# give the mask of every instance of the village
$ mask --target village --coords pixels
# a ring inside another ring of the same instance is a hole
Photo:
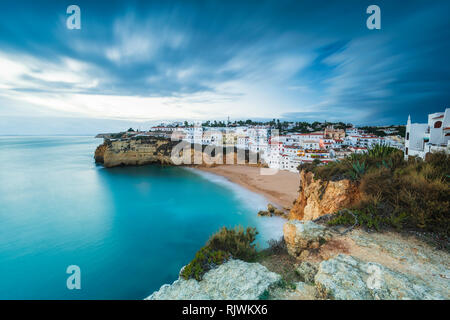
[[[391,127],[381,127],[377,129],[385,136],[380,136],[349,125],[345,128],[336,128],[334,124],[320,123],[314,127],[322,126],[323,130],[315,131],[313,127],[308,127],[309,133],[281,130],[272,124],[255,124],[239,125],[227,123],[222,126],[207,126],[199,122],[191,124],[175,122],[151,127],[148,131],[130,130],[120,136],[112,136],[111,138],[129,139],[150,136],[157,136],[185,141],[192,144],[200,144],[206,146],[213,146],[246,150],[253,154],[259,154],[262,164],[273,169],[297,172],[299,164],[317,161],[324,163],[339,160],[353,153],[364,153],[375,144],[385,144],[400,149],[404,149],[404,139],[396,129]],[[295,128],[294,124],[287,123],[287,127]]]
[[[386,126],[358,128],[350,124],[319,122],[303,126],[299,133],[295,130],[299,128],[300,123],[272,121],[265,123],[255,123],[249,120],[231,123],[230,121],[216,122],[196,122],[189,124],[188,121],[164,123],[152,127],[147,131],[129,129],[127,133],[106,136],[113,139],[129,139],[150,136],[157,136],[205,146],[213,146],[246,150],[253,154],[259,154],[260,162],[270,168],[298,173],[298,165],[305,163],[319,162],[324,164],[342,159],[354,153],[365,153],[375,145],[386,145],[404,151],[406,160],[411,155],[424,159],[427,152],[433,152],[440,151],[449,152],[449,141],[450,109],[447,108],[444,112],[429,114],[428,123],[420,124],[412,124],[409,116],[406,126]]]

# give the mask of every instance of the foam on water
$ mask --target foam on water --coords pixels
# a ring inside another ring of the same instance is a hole
[[[214,183],[224,187],[232,191],[234,196],[248,208],[254,211],[256,216],[257,212],[261,210],[265,210],[270,201],[263,196],[247,189],[233,182],[222,176],[192,168],[186,168],[185,169],[195,173],[208,180]],[[279,240],[283,235],[283,230],[282,232],[283,225],[286,220],[280,217],[256,217],[255,222],[258,232],[263,235],[263,240],[260,244],[262,248],[267,246],[267,240],[274,239]]]

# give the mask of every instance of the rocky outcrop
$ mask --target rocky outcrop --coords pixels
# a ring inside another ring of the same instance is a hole
[[[271,272],[265,267],[258,263],[249,263],[238,260],[231,260],[209,271],[204,275],[202,280],[198,281],[193,279],[186,280],[181,277],[171,285],[163,285],[160,290],[155,292],[146,299],[150,300],[243,300],[254,300],[258,299],[273,285],[277,284],[281,280],[281,276],[275,273]]]
[[[283,227],[284,240],[285,240],[287,249],[290,255],[295,257],[306,258],[309,254],[311,250],[317,249],[328,241],[331,237],[330,232],[324,227],[311,221],[302,221],[292,220],[285,223]]]
[[[397,300],[402,299],[415,300],[444,299],[446,298],[419,279],[410,277],[406,275],[387,268],[380,264],[371,262],[364,262],[351,256],[340,254],[330,260],[322,261],[319,266],[319,269],[315,277],[315,284],[318,291],[324,298],[344,300]]]
[[[154,163],[165,164],[172,164],[171,155],[172,148],[177,144],[169,139],[153,137],[147,137],[140,139],[112,140],[105,139],[105,141],[102,145],[98,146],[95,152],[95,161],[102,164],[106,167],[112,167],[124,165],[141,165]]]
[[[95,151],[94,158],[96,163],[104,163],[104,155],[108,147],[106,143],[105,143],[98,146]]]
[[[359,201],[360,197],[360,193],[356,184],[349,180],[345,179],[337,181],[327,181],[315,180],[313,173],[302,170],[300,173],[300,185],[299,196],[295,202],[290,212],[289,217],[291,219],[304,220],[313,220],[325,214],[334,213]]]
[[[141,137],[123,138],[117,140],[105,138],[103,144],[97,147],[94,158],[97,163],[102,163],[105,167],[126,166],[133,166],[151,164],[178,165],[182,164],[187,165],[212,166],[219,164],[231,164],[240,163],[249,165],[249,159],[256,161],[255,166],[259,166],[258,156],[254,155],[250,156],[250,152],[247,150],[238,151],[234,148],[225,148],[208,145],[210,146],[189,143],[184,141],[173,141],[169,138],[153,136],[139,136]]]
[[[450,299],[450,275],[449,266],[450,256],[447,252],[437,250],[426,243],[412,236],[405,236],[394,233],[368,233],[362,230],[355,229],[344,235],[334,231],[327,227],[311,221],[298,221],[292,220],[284,224],[284,237],[289,254],[300,260],[295,270],[301,281],[316,288],[318,298],[327,299],[363,300],[380,299],[396,300],[401,299]]]
[[[308,261],[303,261],[297,266],[296,271],[297,273],[300,277],[302,281],[308,284],[314,284],[315,280],[315,275],[316,275],[318,271],[318,267],[317,263],[312,263]]]
[[[313,285],[302,282],[297,282],[293,284],[294,288],[289,290],[285,290],[287,289],[279,286],[276,286],[270,289],[269,298],[275,300],[316,300],[318,295],[316,287]]]
[[[273,205],[268,203],[267,210],[262,210],[257,213],[258,216],[266,216],[270,217],[275,216],[285,217],[286,213],[284,211],[277,208]]]

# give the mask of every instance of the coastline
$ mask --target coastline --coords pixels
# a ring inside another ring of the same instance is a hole
[[[223,177],[230,181],[239,185],[251,191],[259,194],[263,196],[273,204],[287,210],[291,208],[295,199],[298,197],[298,191],[300,184],[300,177],[298,173],[289,172],[287,171],[279,171],[273,175],[261,175],[259,171],[259,167],[240,165],[220,165],[212,167],[198,166],[193,168],[198,170],[215,174]]]

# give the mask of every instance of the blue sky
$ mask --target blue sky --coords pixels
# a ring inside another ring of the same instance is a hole
[[[445,110],[450,100],[449,52],[450,46],[450,1],[367,1],[361,0],[323,1],[92,1],[16,1],[2,0],[0,14],[0,134],[20,130],[34,132],[79,133],[118,128],[137,123],[143,127],[158,120],[248,119],[279,119],[302,121],[341,121],[359,124],[404,124],[409,113],[414,121],[424,122],[428,113]],[[67,30],[66,25],[66,7],[76,3],[81,9],[82,30]],[[381,7],[381,30],[367,30],[365,9],[373,3]]]

